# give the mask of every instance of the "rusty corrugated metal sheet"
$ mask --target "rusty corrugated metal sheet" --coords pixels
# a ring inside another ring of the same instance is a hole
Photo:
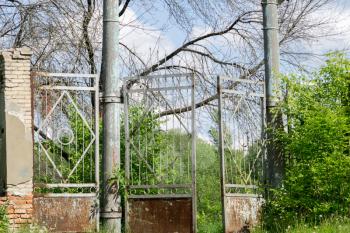
[[[129,200],[129,222],[130,232],[135,233],[192,233],[192,203],[191,199],[135,199]]]
[[[95,198],[89,197],[34,197],[34,210],[33,217],[35,222],[42,226],[44,226],[51,232],[83,232],[94,229],[96,225],[94,208],[95,202]]]
[[[260,216],[262,204],[265,202],[262,198],[250,197],[225,197],[226,204],[226,208],[225,212],[226,218],[226,233],[231,233],[248,232],[250,231],[244,231],[250,229],[258,224]]]

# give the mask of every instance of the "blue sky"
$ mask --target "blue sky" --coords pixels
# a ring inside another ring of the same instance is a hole
[[[141,12],[129,10],[121,21],[125,23],[132,22],[133,26],[132,28],[144,27],[148,29],[148,32],[142,32],[142,30],[122,29],[121,36],[121,40],[142,55],[149,56],[150,47],[151,49],[157,44],[161,44],[159,49],[162,54],[158,55],[161,57],[165,53],[169,53],[178,47],[182,45],[185,39],[185,34],[176,27],[172,27],[172,22],[167,22],[169,16],[167,12],[163,11],[158,11],[152,18],[144,17],[142,21],[138,17]],[[295,51],[305,52],[306,51],[318,54],[323,54],[330,51],[340,49],[350,49],[350,0],[338,0],[318,15],[321,17],[324,15],[335,15],[338,22],[333,25],[333,27],[342,31],[339,35],[320,39],[312,43],[300,45],[298,44],[294,47]],[[309,67],[316,68],[322,64],[322,60],[306,60],[302,62]],[[203,127],[198,130],[202,138],[207,138],[207,133],[208,129]],[[282,72],[292,72],[294,71],[287,68],[289,67],[282,67]],[[162,25],[165,24],[165,30],[159,30],[159,25]],[[154,62],[158,59],[155,56],[150,59]],[[210,125],[210,122],[206,122],[205,125]]]
[[[185,33],[181,32],[178,27],[174,27],[172,22],[168,22],[169,16],[167,11],[161,10],[158,11],[150,17],[146,15],[142,15],[142,20],[137,17],[144,13],[142,11],[136,12],[132,5],[132,14],[127,14],[125,21],[130,20],[139,27],[145,27],[151,30],[148,33],[127,31],[125,38],[127,43],[137,50],[145,54],[149,54],[150,49],[154,48],[156,43],[161,45],[159,49],[161,53],[169,53],[176,48],[182,45],[185,39]],[[309,44],[297,45],[296,47],[305,52],[306,51],[318,54],[323,54],[335,50],[345,50],[349,51],[350,47],[350,0],[335,0],[333,5],[331,5],[320,12],[319,17],[335,15],[334,20],[338,21],[334,25],[335,31],[339,32],[338,35],[320,39]],[[165,9],[156,4],[155,3],[153,8]],[[158,30],[162,25],[164,30]]]

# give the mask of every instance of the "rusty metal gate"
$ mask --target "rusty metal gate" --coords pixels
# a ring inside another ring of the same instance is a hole
[[[125,109],[124,113],[125,139],[125,158],[123,162],[125,166],[126,187],[125,216],[127,232],[138,233],[161,233],[174,232],[183,233],[196,232],[196,140],[195,111],[194,74],[167,74],[142,77],[133,77],[126,80],[124,87],[124,102]]]
[[[34,188],[35,194],[34,203],[35,211],[34,216],[38,222],[45,225],[50,229],[57,231],[80,231],[86,229],[98,228],[98,217],[99,161],[99,93],[98,85],[100,78],[96,75],[45,73],[38,72],[33,74],[34,128],[35,151],[34,162]]]
[[[263,191],[261,188],[264,181],[265,142],[264,138],[265,116],[265,105],[264,82],[259,80],[251,80],[237,79],[225,77],[218,77],[218,95],[219,103],[218,107],[219,119],[219,151],[221,159],[221,174],[223,218],[226,233],[240,232],[257,223],[263,201],[262,197]]]

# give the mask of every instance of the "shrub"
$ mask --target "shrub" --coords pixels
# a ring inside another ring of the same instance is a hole
[[[278,189],[272,190],[272,197],[266,205],[264,215],[264,223],[267,228],[280,232],[297,220],[301,219],[306,222],[318,223],[323,219],[335,215],[345,216],[349,214],[350,209],[350,155],[349,151],[350,119],[349,103],[350,97],[350,61],[341,54],[331,54],[326,65],[312,78],[294,76],[283,79],[288,89],[288,94],[280,109],[288,118],[288,132],[280,132],[277,136],[282,145],[286,161],[286,172],[283,186]]]
[[[0,206],[0,232],[5,232],[7,231],[9,222],[7,216],[7,205],[3,204],[1,205]]]

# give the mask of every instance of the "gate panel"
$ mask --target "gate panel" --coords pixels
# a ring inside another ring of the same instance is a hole
[[[144,233],[145,231],[162,233],[173,232],[196,232],[196,186],[195,182],[196,146],[194,99],[194,79],[193,74],[173,74],[131,78],[127,81],[124,89],[125,115],[124,119],[126,144],[125,149],[125,168],[127,188],[126,193],[127,200],[125,209],[126,225],[129,231],[133,233]],[[139,222],[150,224],[150,229],[146,227]]]
[[[192,213],[192,200],[189,198],[183,198],[175,199],[177,198],[165,199],[160,198],[158,199],[131,199],[129,202],[129,207],[130,211],[129,214],[130,218],[129,222],[130,226],[133,226],[131,232],[154,233],[155,232],[167,232],[188,233],[193,232],[191,227],[193,222],[192,216],[187,213]]]
[[[261,206],[263,202],[262,195],[262,184],[264,180],[265,143],[263,139],[265,122],[264,115],[265,110],[264,95],[264,82],[260,81],[246,80],[223,77],[218,77],[218,84],[219,108],[219,150],[221,158],[221,181],[222,189],[223,217],[225,228],[225,232],[229,233],[242,231],[251,227],[257,224],[259,218]]]
[[[98,202],[97,195],[99,187],[99,97],[98,85],[99,80],[97,75],[68,74],[43,73],[36,73],[33,78],[34,92],[34,138],[35,142],[34,171],[34,186],[35,198],[34,205],[37,213],[43,210],[43,214],[36,214],[36,220],[51,229],[62,231],[82,231],[90,228],[94,225],[98,228]],[[67,208],[69,203],[73,204],[82,203],[88,208],[84,209],[82,217],[72,221],[71,216],[79,215],[81,208],[70,208],[70,215]],[[48,208],[59,211],[44,211]]]

